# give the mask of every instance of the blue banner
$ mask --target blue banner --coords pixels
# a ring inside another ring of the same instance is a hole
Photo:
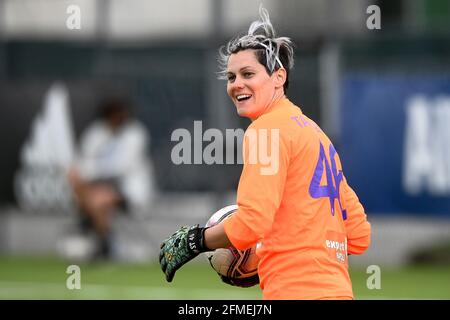
[[[343,162],[344,173],[349,183],[355,190],[366,209],[369,213],[394,214],[450,215],[450,76],[414,76],[358,74],[350,74],[343,77],[341,107],[341,147],[339,152]]]

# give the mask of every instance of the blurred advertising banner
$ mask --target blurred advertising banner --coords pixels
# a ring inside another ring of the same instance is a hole
[[[343,161],[345,174],[349,182],[356,190],[367,211],[372,213],[397,213],[431,215],[446,215],[450,217],[450,76],[428,75],[415,76],[395,75],[350,74],[343,79],[342,85],[341,114],[341,154]]]
[[[68,188],[66,178],[66,171],[73,160],[77,139],[82,131],[95,115],[97,102],[109,92],[120,92],[124,90],[107,82],[97,81],[90,79],[83,79],[76,81],[52,81],[47,78],[40,81],[33,80],[21,81],[0,82],[0,102],[1,110],[0,125],[2,140],[2,155],[0,162],[0,204],[17,204],[24,210],[36,212],[65,212],[71,207],[72,195]]]
[[[40,111],[33,120],[28,138],[22,145],[20,153],[20,166],[15,176],[15,193],[20,207],[29,211],[44,210],[67,210],[71,207],[72,195],[65,176],[68,169],[74,160],[75,148],[74,136],[70,114],[69,93],[65,84],[56,82],[46,91],[44,102]]]

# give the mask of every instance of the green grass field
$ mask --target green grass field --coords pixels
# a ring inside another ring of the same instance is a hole
[[[81,271],[81,289],[69,290],[66,286],[66,280],[70,275],[65,272],[70,264],[56,258],[15,258],[0,257],[0,299],[150,299],[154,300],[195,299],[207,300],[216,299],[261,299],[261,294],[258,286],[249,289],[235,288],[222,283],[219,278],[206,262],[198,261],[187,265],[178,271],[173,283],[166,283],[158,264],[154,263],[144,264],[79,264]],[[368,290],[366,286],[367,279],[370,275],[366,274],[366,270],[351,270],[355,299],[450,299],[450,271],[448,267],[427,267],[423,266],[396,270],[381,268],[381,289]]]

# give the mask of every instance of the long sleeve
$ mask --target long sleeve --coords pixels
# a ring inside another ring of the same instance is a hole
[[[235,247],[242,250],[254,245],[259,239],[263,238],[266,233],[271,230],[275,214],[280,205],[283,195],[289,160],[287,137],[282,131],[276,128],[268,129],[263,126],[258,127],[254,126],[247,130],[244,140],[244,165],[239,184],[237,194],[238,211],[229,219],[225,220],[225,230],[230,240]],[[263,160],[265,154],[271,155]]]
[[[347,211],[347,218],[345,221],[345,225],[347,232],[347,238],[348,254],[362,254],[370,246],[371,226],[367,219],[364,209],[356,194],[348,184],[344,177],[344,195],[345,207]]]

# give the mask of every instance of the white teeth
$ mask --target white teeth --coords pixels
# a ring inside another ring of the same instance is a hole
[[[245,98],[250,98],[251,96],[252,95],[240,94],[242,95],[237,95],[236,98],[238,100],[247,99]]]

